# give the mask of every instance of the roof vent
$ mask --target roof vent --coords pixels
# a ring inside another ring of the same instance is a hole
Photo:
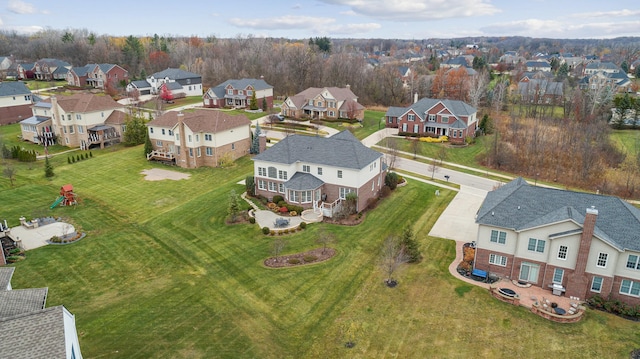
[[[493,211],[492,210],[491,215],[494,216],[495,212]]]

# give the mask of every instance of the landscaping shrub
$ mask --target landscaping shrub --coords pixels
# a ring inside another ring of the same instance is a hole
[[[394,172],[388,172],[385,178],[385,185],[389,187],[391,190],[395,190],[397,186],[398,182],[398,175]]]
[[[289,212],[290,216],[297,216],[297,212],[295,211],[291,211]]]
[[[72,163],[70,157],[68,157],[67,160],[68,160],[68,164],[71,164]]]
[[[272,202],[269,202],[267,205],[268,208],[272,210],[275,210],[277,208],[277,204]]]
[[[367,200],[367,204],[366,208],[371,209],[372,209],[376,208],[378,200],[377,198],[372,197]]]
[[[277,202],[276,203],[275,198],[274,196],[274,201],[277,205],[279,207],[283,207],[287,206],[287,203],[283,200],[281,200]]]
[[[14,248],[9,251],[10,256],[11,255],[16,254],[18,254],[22,252],[22,249],[20,248]]]
[[[275,195],[273,198],[273,202],[278,204],[279,206],[280,204],[280,202],[284,202],[284,198],[280,195]]]
[[[274,230],[270,230],[270,232],[269,232],[271,236],[274,236],[275,235],[275,231]]]
[[[263,234],[267,235],[268,234],[271,232],[269,228],[265,226],[265,227],[262,228],[262,230]]]
[[[57,236],[54,236],[50,238],[50,241],[54,243],[59,243],[61,242],[61,238]]]
[[[285,206],[281,207],[280,206],[279,212],[282,213],[286,213],[290,210]]]
[[[304,229],[306,228],[307,224],[306,222],[302,222],[299,224],[299,228]]]
[[[382,200],[382,198],[385,198],[389,196],[391,192],[391,188],[389,186],[385,185],[380,189],[379,196]]]
[[[91,157],[93,157],[92,152],[89,152],[89,157],[93,158]]]
[[[15,256],[8,256],[6,259],[8,263],[13,263],[24,259],[24,257],[23,256],[19,256],[13,255]]]
[[[254,217],[250,217],[249,220],[249,221],[251,224],[255,224],[256,221]]]
[[[317,256],[311,255],[305,255],[303,258],[304,262],[313,262],[317,260],[318,259]]]
[[[628,319],[639,321],[640,319],[640,305],[633,306],[628,304],[624,303],[617,299],[604,298],[598,295],[595,295],[585,301],[591,307],[597,309],[606,311]]]
[[[290,258],[289,260],[288,258],[288,263],[291,264],[299,264],[301,261],[299,259],[295,258]]]

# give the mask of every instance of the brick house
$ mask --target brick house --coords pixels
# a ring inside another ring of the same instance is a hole
[[[362,120],[364,116],[364,107],[357,102],[358,98],[351,90],[349,84],[344,88],[333,87],[317,88],[309,88],[293,96],[286,98],[281,107],[281,114],[288,117],[322,119],[336,119],[341,118]]]
[[[357,211],[365,209],[370,198],[377,198],[378,193],[384,184],[386,173],[386,166],[383,162],[383,154],[366,147],[349,132],[345,130],[330,137],[313,137],[301,135],[290,135],[265,151],[253,157],[256,194],[272,199],[276,195],[282,195],[288,203],[323,211],[324,216],[331,217],[349,192],[354,192],[358,195]]]
[[[424,98],[407,107],[390,107],[385,115],[385,119],[386,127],[399,128],[400,133],[437,136],[447,135],[452,143],[464,143],[466,137],[475,136],[475,132],[477,128],[477,110],[471,106],[461,101],[455,100],[443,100]]]
[[[129,78],[128,71],[118,65],[104,63],[106,64],[88,64],[82,67],[72,67],[67,74],[67,81],[69,85],[81,87],[88,86],[101,89],[105,89],[107,83],[111,83],[114,87],[118,87],[121,81],[128,82]]]
[[[226,160],[235,160],[249,153],[251,142],[251,121],[243,115],[231,115],[222,111],[214,110],[198,109],[191,112],[184,112],[168,111],[147,124],[149,137],[153,146],[153,152],[147,155],[147,159],[170,162],[184,168],[196,168],[204,166],[216,167]]]
[[[585,299],[597,294],[605,298],[610,297],[632,305],[640,305],[640,210],[621,199],[614,197],[532,186],[520,177],[489,193],[477,213],[478,232],[474,267],[501,276],[549,289],[555,285],[565,295]]]
[[[31,92],[24,83],[20,81],[16,82],[8,81],[10,82],[0,82],[0,125],[15,123],[27,118],[31,116],[31,106],[33,102],[33,97]]]
[[[65,80],[68,70],[73,67],[68,62],[57,59],[49,58],[45,58],[35,62],[33,71],[36,80],[42,80],[46,81],[57,80]]]
[[[209,89],[203,96],[203,103],[204,107],[213,108],[233,107],[236,108],[249,108],[252,97],[255,93],[258,108],[262,109],[263,100],[267,101],[267,109],[273,108],[273,87],[265,82],[264,79],[246,79],[231,79]]]
[[[59,144],[70,147],[85,149],[95,146],[102,148],[106,145],[120,142],[123,130],[122,125],[124,121],[124,106],[114,101],[111,97],[86,93],[78,93],[80,94],[55,96],[43,101],[37,102],[31,107],[32,116],[20,122],[21,126],[21,132],[23,139],[36,143],[49,145],[52,138]]]

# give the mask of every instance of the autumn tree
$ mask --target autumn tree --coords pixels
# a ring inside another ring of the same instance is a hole
[[[229,222],[234,223],[236,222],[238,218],[241,211],[240,206],[239,197],[235,191],[236,190],[231,190],[228,196],[228,203],[227,212],[229,217]]]
[[[446,74],[446,79],[445,98],[454,100],[465,101],[467,100],[468,92],[468,75],[466,69],[462,67],[450,70]]]
[[[393,274],[403,265],[409,261],[409,257],[406,253],[406,249],[399,238],[394,236],[388,236],[383,243],[380,256],[380,266],[384,272],[386,277],[385,282],[388,287],[395,287],[398,281],[393,278]]]
[[[16,176],[16,169],[12,166],[8,164],[4,167],[3,172],[3,174],[10,182],[11,187],[13,187],[15,182]]]

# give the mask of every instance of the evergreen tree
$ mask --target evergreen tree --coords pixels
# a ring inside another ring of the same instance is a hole
[[[408,257],[408,263],[415,263],[419,262],[422,258],[417,241],[415,240],[415,236],[411,227],[407,225],[404,229],[401,239],[401,245],[404,246],[405,252]]]
[[[257,98],[256,97],[255,91],[253,91],[252,94],[250,101],[250,110],[258,110]]]
[[[48,158],[49,157],[45,157],[45,164],[44,168],[45,172],[45,176],[46,178],[50,178],[54,176],[54,173],[53,166],[50,162]]]
[[[267,110],[267,101],[265,97],[263,97],[262,102],[262,108],[263,112],[266,112]]]
[[[125,128],[124,137],[123,141],[126,146],[134,146],[139,145],[145,143],[145,136],[147,136],[147,128],[143,119],[137,116],[129,116],[125,122]]]
[[[154,150],[153,149],[152,143],[149,137],[148,132],[145,131],[145,140],[144,151],[145,155],[150,153]]]
[[[259,137],[261,133],[259,122],[257,122],[255,133],[253,137],[252,142],[250,149],[250,153],[253,154],[258,154],[260,150],[259,145]]]
[[[245,180],[245,185],[247,194],[250,196],[255,196],[255,180],[253,176],[247,176]]]
[[[71,160],[69,156],[67,159],[68,160],[68,164],[71,164]]]
[[[228,209],[229,219],[231,223],[236,222],[237,219],[240,212],[240,207],[239,198],[235,190],[231,190],[229,194],[228,201]]]
[[[484,114],[478,126],[481,130],[483,134],[488,135],[493,133],[493,123],[490,117],[486,114]]]

